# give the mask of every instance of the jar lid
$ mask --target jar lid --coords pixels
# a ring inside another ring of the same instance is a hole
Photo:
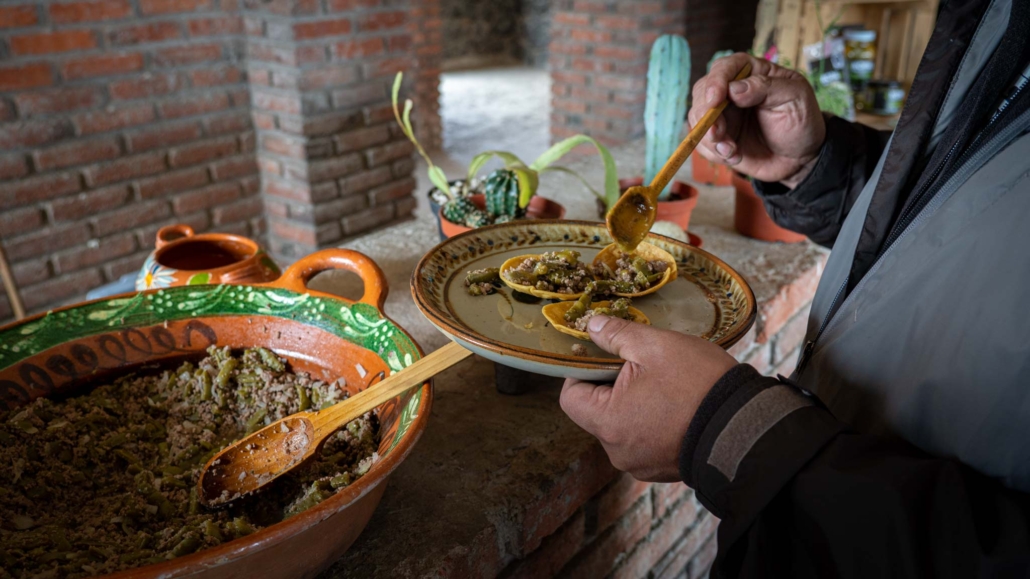
[[[847,40],[854,40],[860,42],[875,42],[878,33],[874,30],[858,29],[849,29],[844,31],[844,38]]]

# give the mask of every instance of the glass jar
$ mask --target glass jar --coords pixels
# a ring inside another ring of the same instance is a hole
[[[873,30],[857,29],[844,30],[845,52],[848,63],[850,80],[853,88],[860,89],[872,78],[875,66],[877,33]]]
[[[905,95],[905,91],[897,81],[889,81],[882,80],[869,82],[868,87],[870,102],[870,112],[879,115],[892,115],[896,114],[900,111]]]

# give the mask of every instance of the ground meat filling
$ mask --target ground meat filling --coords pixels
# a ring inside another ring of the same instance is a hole
[[[489,295],[495,292],[495,284],[500,284],[499,272],[499,268],[484,268],[470,271],[466,273],[464,283],[467,293],[472,296],[478,296]]]
[[[605,264],[598,264],[594,269],[594,273],[597,279],[611,281],[618,284],[617,289],[620,293],[636,293],[648,289],[661,281],[670,265],[662,260],[655,260],[649,261],[637,256],[622,256],[616,262],[616,267],[614,271]]]
[[[507,280],[520,285],[529,285],[538,290],[564,294],[578,294],[584,291],[588,283],[595,278],[587,265],[579,261],[580,253],[572,250],[562,250],[524,259],[518,266],[504,273]]]
[[[0,577],[80,577],[111,573],[192,553],[248,534],[307,509],[357,480],[378,460],[378,419],[368,413],[331,436],[318,456],[259,491],[220,510],[208,510],[198,504],[195,489],[200,469],[215,452],[237,438],[302,409],[326,407],[346,397],[343,379],[330,383],[287,371],[284,361],[268,350],[256,347],[234,356],[228,348],[210,348],[206,359],[155,375],[127,376],[84,395],[57,402],[42,398],[0,416]]]

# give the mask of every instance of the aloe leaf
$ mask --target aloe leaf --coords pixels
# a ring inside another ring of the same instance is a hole
[[[550,166],[540,171],[540,173],[551,172],[561,172],[572,176],[579,180],[584,186],[600,200],[603,202],[606,198],[591,185],[583,176],[571,169],[561,166]]]
[[[495,156],[500,158],[504,161],[506,169],[513,169],[517,166],[527,167],[522,160],[512,153],[504,151],[486,151],[475,156],[469,166],[468,181],[471,182],[482,168],[485,163]]]
[[[410,115],[413,107],[413,101],[409,99],[405,101],[405,104],[403,114],[403,125],[408,135],[415,135],[413,130],[410,119]]]
[[[576,135],[557,143],[539,157],[530,165],[531,169],[538,171],[545,169],[569,152],[578,146],[588,144],[593,145],[600,155],[605,169],[604,180],[604,202],[609,209],[617,200],[619,196],[617,168],[613,157],[608,149],[601,143],[586,135]]]
[[[403,127],[403,125],[398,107],[399,93],[402,84],[403,72],[398,72],[395,79],[392,89],[392,100],[393,110],[397,123]]]
[[[506,167],[518,176],[519,194],[519,207],[525,209],[536,192],[539,182],[539,177],[537,172],[527,167],[520,162],[517,166]]]
[[[449,194],[450,187],[444,171],[435,165],[430,165],[428,169],[428,175],[430,180],[436,188]]]

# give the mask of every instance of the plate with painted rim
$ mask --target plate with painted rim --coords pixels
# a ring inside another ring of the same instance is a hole
[[[467,271],[499,266],[510,257],[566,249],[580,251],[582,260],[589,261],[612,241],[603,222],[555,220],[513,221],[475,229],[444,241],[428,252],[416,266],[410,285],[415,305],[439,331],[476,353],[498,363],[539,374],[596,381],[614,380],[624,362],[594,345],[556,331],[540,312],[549,301],[518,293],[505,286],[486,296],[469,296],[463,284]],[[646,241],[670,253],[677,261],[678,277],[656,293],[632,301],[650,319],[653,326],[699,336],[727,348],[740,339],[754,323],[756,312],[755,296],[743,277],[720,259],[692,245],[651,233]],[[585,345],[586,355],[573,354],[572,344]]]

